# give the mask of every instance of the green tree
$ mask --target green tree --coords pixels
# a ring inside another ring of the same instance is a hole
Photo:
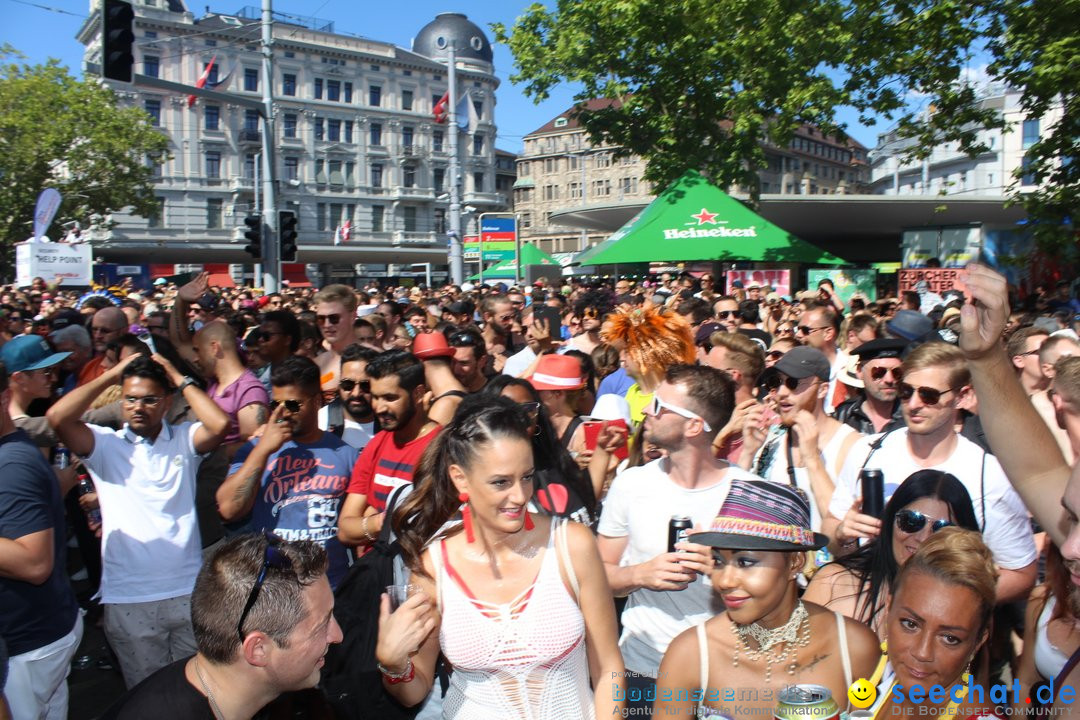
[[[1077,168],[1059,161],[1076,154],[1077,18],[1080,14],[1080,0],[582,0],[558,0],[553,8],[533,3],[510,28],[495,24],[495,35],[514,53],[516,70],[511,79],[538,103],[560,82],[578,85],[576,117],[595,142],[606,141],[647,159],[646,177],[662,187],[692,166],[722,185],[744,187],[756,203],[759,171],[766,165],[762,144],[787,145],[800,125],[809,123],[842,140],[845,128],[837,121],[838,108],[853,107],[866,125],[883,117],[895,122],[900,136],[914,139],[911,156],[925,156],[935,144],[953,140],[970,153],[980,151],[979,130],[1003,125],[994,112],[979,106],[975,88],[961,80],[973,60],[991,54],[990,74],[1024,90],[1024,107],[1034,114],[1062,96],[1071,121],[1032,151],[1032,172],[1055,180],[1050,188],[1020,200],[1042,219],[1051,208],[1060,218],[1080,197]],[[584,110],[585,99],[610,98],[608,106]]]
[[[34,67],[16,62],[22,57],[7,45],[0,49],[0,251],[0,266],[6,275],[11,266],[11,245],[32,235],[32,221],[37,196],[45,187],[54,187],[64,196],[54,224],[71,218],[86,221],[127,207],[147,218],[156,212],[148,158],[167,159],[168,139],[150,125],[148,115],[139,108],[118,108],[116,94],[93,79],[78,80],[55,60]],[[56,239],[61,230],[55,226],[50,236]]]

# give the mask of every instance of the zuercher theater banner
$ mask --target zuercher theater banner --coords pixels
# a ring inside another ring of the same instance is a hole
[[[583,265],[609,265],[646,262],[717,261],[793,262],[821,264],[840,264],[842,260],[798,238],[761,217],[741,202],[725,193],[695,171],[689,171],[666,189],[645,209],[606,240],[584,253],[578,260]]]

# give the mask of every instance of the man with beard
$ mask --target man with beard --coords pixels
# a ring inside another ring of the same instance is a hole
[[[84,385],[103,374],[109,367],[110,362],[106,350],[109,344],[116,341],[128,328],[127,318],[119,308],[113,307],[106,307],[96,312],[91,319],[90,331],[94,349],[94,357],[84,364],[78,372],[77,385]]]
[[[62,442],[79,457],[92,476],[101,509],[103,568],[101,589],[106,637],[118,658],[128,688],[154,672],[195,650],[190,617],[190,594],[201,563],[201,544],[196,509],[196,473],[205,455],[219,446],[228,429],[229,418],[194,382],[157,354],[152,359],[133,353],[88,384],[76,388],[50,408],[46,416]],[[121,384],[121,404],[125,425],[119,430],[88,424],[79,419],[95,398],[118,380]],[[171,424],[163,420],[173,402],[174,388],[189,404],[200,422]]]
[[[670,367],[652,395],[644,420],[645,440],[667,452],[667,456],[617,475],[605,499],[598,529],[598,546],[614,595],[629,597],[622,617],[623,629],[620,646],[629,676],[629,687],[640,689],[642,702],[629,704],[644,716],[651,713],[652,699],[647,699],[668,644],[682,631],[713,616],[718,611],[709,578],[712,562],[711,549],[698,544],[681,542],[673,553],[668,546],[668,526],[672,516],[688,516],[697,528],[708,527],[715,513],[711,508],[723,505],[732,479],[760,479],[714,455],[712,444],[715,433],[729,421],[733,406],[735,389],[732,380],[720,370],[703,366],[677,365]]]
[[[820,530],[823,517],[827,515],[835,479],[860,433],[830,417],[824,412],[824,401],[830,369],[828,361],[822,353],[810,347],[800,346],[791,350],[778,360],[765,381],[773,398],[780,422],[768,429],[755,421],[763,415],[763,408],[755,411],[747,421],[744,431],[743,463],[757,475],[771,481],[796,485],[804,491],[809,501],[812,530]]]
[[[485,297],[482,302],[483,337],[489,351],[494,356],[510,356],[517,350],[513,340],[513,324],[516,318],[516,314],[510,301],[505,295],[497,294],[492,294]]]
[[[450,334],[448,341],[454,353],[451,359],[451,367],[454,375],[468,393],[475,393],[483,389],[489,379],[485,372],[488,359],[484,340],[480,332],[474,328],[468,327],[456,331]]]
[[[375,350],[354,343],[346,348],[342,356],[339,383],[335,400],[319,410],[318,421],[319,427],[336,435],[358,451],[362,451],[374,435],[374,414],[371,402],[370,382],[365,372],[367,364],[379,354]]]
[[[357,457],[357,450],[331,433],[321,430],[317,421],[321,398],[319,367],[309,359],[293,355],[274,370],[270,418],[258,438],[243,445],[235,456],[228,476],[217,492],[219,515],[230,523],[251,514],[250,527],[255,530],[269,531],[288,541],[311,540],[326,549],[329,564],[327,575],[334,588],[344,576],[350,563],[349,551],[337,540],[338,517],[351,469]]]
[[[522,324],[524,332],[525,347],[517,353],[508,358],[502,369],[503,374],[519,377],[533,364],[541,353],[548,352],[553,348],[554,344],[547,327],[543,321],[536,322],[533,307],[524,309],[522,316]]]
[[[971,401],[971,376],[960,349],[942,342],[930,342],[916,347],[903,362],[899,394],[905,427],[881,435],[864,437],[852,449],[838,479],[822,531],[834,538],[836,549],[851,548],[857,539],[879,536],[881,520],[861,512],[859,475],[862,468],[880,468],[884,475],[884,499],[886,503],[903,479],[920,470],[931,469],[951,473],[968,489],[986,544],[992,550],[999,572],[997,591],[999,603],[1022,599],[1032,587],[1037,573],[1037,555],[1026,508],[1010,484],[995,457],[955,431],[959,409]]]
[[[864,397],[856,396],[838,406],[834,417],[864,434],[885,432],[902,424],[902,418],[896,417],[899,409],[898,393],[900,382],[901,353],[908,345],[907,341],[889,338],[882,338],[865,343],[854,349],[851,353],[859,358],[858,373],[864,388]]]
[[[427,392],[423,363],[412,354],[402,351],[386,351],[369,362],[366,371],[371,384],[372,405],[381,429],[363,451],[353,469],[341,515],[339,535],[342,542],[349,545],[370,545],[377,537],[382,526],[387,499],[395,489],[412,482],[415,469],[424,450],[437,435],[442,426],[430,418],[422,401]]]

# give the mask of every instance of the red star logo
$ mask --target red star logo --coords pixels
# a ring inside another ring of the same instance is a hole
[[[697,220],[699,226],[705,224],[716,224],[715,217],[717,217],[718,213],[709,213],[706,208],[702,208],[699,214],[694,215],[690,215]]]

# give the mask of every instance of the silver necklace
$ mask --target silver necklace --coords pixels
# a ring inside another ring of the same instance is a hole
[[[808,614],[801,599],[788,621],[782,626],[772,629],[765,628],[755,623],[747,625],[732,624],[732,630],[738,639],[733,654],[733,667],[738,667],[739,647],[740,642],[747,657],[755,661],[764,657],[766,665],[765,682],[771,682],[771,669],[773,664],[782,665],[790,656],[791,662],[786,668],[789,675],[795,675],[797,650],[809,646],[810,636],[810,626]],[[781,643],[785,644],[782,652],[774,652],[773,647]],[[753,648],[749,642],[751,638],[756,641],[758,648]]]
[[[194,666],[202,687],[207,696],[216,720],[225,720],[224,715],[217,703],[211,690],[202,673],[199,664],[197,654],[194,659]]]

